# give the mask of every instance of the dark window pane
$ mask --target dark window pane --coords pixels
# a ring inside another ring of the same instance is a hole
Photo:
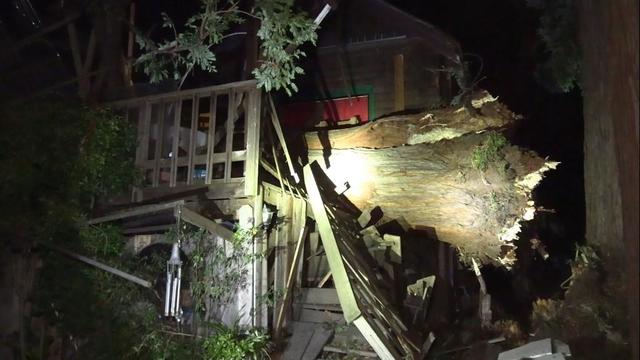
[[[176,179],[176,183],[182,184],[186,184],[187,183],[188,175],[188,166],[178,166],[177,168]]]
[[[161,155],[160,153],[162,159],[168,159],[173,157],[172,150],[174,138],[175,103],[165,103],[164,106],[163,132],[163,136],[161,150]]]
[[[244,161],[234,161],[236,162],[232,162],[231,171],[231,178],[239,178],[244,177]]]
[[[222,153],[226,152],[227,136],[228,107],[229,97],[227,94],[217,95],[216,107],[215,130],[214,149],[214,153]]]
[[[128,109],[127,118],[127,120],[132,127],[136,130],[136,137],[139,130],[138,128],[139,116],[139,107],[132,107]]]
[[[159,171],[159,185],[166,185],[170,184],[170,176],[171,174],[169,166],[164,168],[160,168]]]
[[[224,179],[225,177],[225,163],[214,163],[216,164],[212,164],[212,179]]]
[[[156,145],[159,138],[159,126],[160,122],[159,118],[161,113],[160,110],[160,103],[156,103],[151,105],[151,112],[149,132],[148,153],[147,159],[151,160],[155,159],[156,153]]]
[[[195,184],[203,184],[205,181],[207,174],[206,168],[206,164],[198,164],[194,166],[193,177],[192,182]]]
[[[144,185],[148,187],[153,186],[153,182],[154,170],[152,169],[147,169],[145,170]]]
[[[236,119],[234,122],[234,127],[232,149],[234,151],[243,150],[246,148],[245,141],[246,118],[245,105],[247,103],[246,96],[242,101],[240,105],[236,110]],[[245,94],[238,94],[238,96],[242,96]]]
[[[210,121],[211,117],[210,110],[210,97],[203,97],[198,99],[198,110],[197,129],[195,143],[195,155],[206,155],[208,148],[208,134],[210,126]]]
[[[182,101],[181,107],[180,122],[179,136],[178,153],[178,157],[188,157],[190,145],[191,126],[193,101],[191,99],[187,99]]]

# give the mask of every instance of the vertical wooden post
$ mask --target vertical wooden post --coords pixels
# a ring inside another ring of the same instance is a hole
[[[124,80],[126,85],[131,86],[133,85],[132,77],[133,63],[134,36],[134,32],[133,30],[135,22],[135,11],[136,7],[135,5],[135,1],[132,1],[130,5],[129,20],[128,42],[127,45],[127,56],[124,74],[125,78]]]
[[[254,306],[255,311],[254,320],[254,326],[265,329],[268,327],[268,312],[264,297],[268,291],[268,270],[266,257],[259,256],[254,262],[254,286],[255,292],[254,297],[256,300]],[[267,235],[264,230],[263,218],[264,192],[262,185],[258,185],[257,195],[254,198],[254,226],[260,229],[257,236],[254,241],[254,254],[265,254],[268,247],[267,240]]]
[[[286,279],[289,261],[289,240],[291,236],[292,218],[292,206],[293,198],[282,191],[278,207],[278,212],[277,216],[284,218],[283,223],[278,225],[276,232],[275,248],[274,291],[276,295],[276,300],[274,305],[273,320],[273,324],[277,324],[279,315],[278,311],[283,300],[281,295],[286,285]],[[282,321],[282,326],[286,326],[288,318],[284,317]],[[279,334],[273,334],[277,336]]]
[[[405,110],[405,86],[404,81],[404,55],[402,54],[395,55],[393,60],[394,66],[394,111],[401,111]]]
[[[70,22],[67,26],[70,47],[72,55],[73,62],[76,75],[79,79],[79,85],[78,90],[79,96],[83,98],[86,97],[87,93],[85,85],[87,80],[83,78],[84,73],[84,69],[82,65],[82,61],[80,51],[80,49],[77,32],[74,22]]]

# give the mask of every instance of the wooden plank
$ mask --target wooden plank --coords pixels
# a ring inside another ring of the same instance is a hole
[[[331,271],[327,272],[325,276],[321,279],[317,286],[318,288],[322,288],[327,281],[331,278]]]
[[[404,54],[398,54],[393,57],[394,69],[394,111],[401,111],[405,110],[405,90],[404,67]]]
[[[124,229],[123,228],[122,233],[125,235],[131,235],[151,233],[165,232],[171,228],[175,226],[176,225],[170,224],[167,225],[148,226]]]
[[[340,313],[335,312],[302,308],[300,311],[298,320],[305,322],[319,323],[338,324],[345,324],[344,316]]]
[[[170,187],[175,187],[177,179],[178,156],[180,136],[180,121],[182,105],[182,98],[178,98],[173,100],[174,117],[173,122],[173,129],[171,149],[173,156],[171,157],[170,174]]]
[[[328,329],[323,326],[317,326],[313,335],[309,342],[305,351],[301,359],[304,360],[315,360],[320,355],[323,350],[323,348],[330,339],[333,334],[333,329]]]
[[[69,39],[70,50],[71,50],[74,67],[77,76],[80,77],[84,74],[84,69],[81,58],[80,49],[76,27],[74,22],[70,22],[67,26],[67,30]],[[80,81],[78,90],[81,97],[85,97],[87,89],[85,87],[86,79],[82,79],[85,81]]]
[[[317,161],[304,167],[304,178],[308,196],[319,230],[321,238],[327,257],[328,262],[332,273],[338,296],[347,323],[350,323],[359,317],[361,313],[354,295],[337,243],[328,215],[325,209],[323,200],[313,174],[312,166],[318,167]]]
[[[289,221],[276,227],[275,236],[275,242],[274,246],[275,250],[274,271],[274,292],[277,294],[283,294],[286,284],[286,279],[289,262],[289,253],[288,242],[291,230],[292,197],[286,194],[282,194],[281,198],[279,199],[277,216],[281,217],[285,219],[289,219]],[[274,309],[279,309],[282,302],[282,297],[275,299]],[[273,311],[273,324],[277,324],[279,314],[276,310]],[[283,326],[286,326],[286,319],[284,319]]]
[[[386,344],[384,339],[368,321],[362,316],[354,320],[354,324],[372,347],[380,359],[385,360],[396,360],[402,358],[399,354]]]
[[[333,288],[302,288],[300,297],[296,298],[296,303],[311,304],[325,304],[329,305],[340,304],[338,296],[337,290]]]
[[[176,208],[176,216],[187,222],[199,227],[203,228],[225,240],[230,241],[232,240],[234,235],[232,231],[216,223],[212,220],[201,215],[185,206],[181,205]]]
[[[257,90],[253,90],[249,92],[248,107],[248,114],[246,118],[247,125],[246,129],[247,143],[247,153],[245,167],[245,196],[254,196],[257,194],[258,182],[258,171],[260,160],[260,140],[261,98],[261,91]]]
[[[106,222],[123,219],[131,217],[144,215],[162,211],[167,210],[173,209],[177,206],[184,205],[184,200],[180,200],[168,203],[147,205],[139,206],[134,208],[118,211],[108,215],[88,220],[87,224],[91,225]]]
[[[300,360],[303,356],[308,345],[318,325],[313,323],[299,322],[293,322],[291,327],[292,335],[288,342],[283,355],[283,360]]]
[[[229,83],[187,90],[182,90],[166,93],[156,94],[134,98],[115,101],[109,104],[112,105],[124,105],[137,102],[142,100],[151,101],[157,101],[163,99],[174,97],[185,97],[195,95],[209,96],[209,92],[222,92],[231,89],[252,89],[257,87],[257,80],[246,80],[242,81]]]
[[[261,256],[254,260],[255,307],[254,326],[265,329],[268,327],[268,311],[266,302],[263,300],[268,292],[268,266],[266,256]],[[258,186],[258,192],[254,199],[254,226],[259,229],[264,229],[263,219],[264,191],[262,186]],[[267,250],[267,240],[265,230],[259,231],[254,240],[254,254],[265,254]]]
[[[124,75],[125,77],[125,83],[128,87],[133,85],[132,77],[133,67],[134,58],[133,60],[134,43],[135,15],[136,6],[135,1],[130,2],[129,15],[129,21],[128,25],[129,27],[127,43],[127,55]]]
[[[142,279],[136,276],[132,275],[120,270],[85,256],[77,254],[63,248],[51,244],[39,243],[47,247],[64,254],[74,259],[78,260],[95,267],[120,277],[131,282],[135,283],[139,285],[147,288],[151,288],[152,284],[148,281]]]
[[[322,351],[344,354],[350,355],[348,354],[356,355],[364,357],[373,358],[377,358],[378,356],[375,352],[359,350],[355,349],[344,349],[333,346],[325,346]]]
[[[193,132],[194,135],[191,153],[195,154],[195,150],[196,146],[195,142],[195,138],[197,131],[197,123],[198,123],[200,114],[198,114],[199,110],[200,99],[205,98],[209,95],[209,128],[206,136],[207,140],[206,165],[207,176],[205,180],[205,184],[211,184],[212,180],[212,159],[214,152],[214,142],[217,123],[217,95],[214,91],[209,93],[197,95],[198,103],[198,107],[194,115],[193,121],[194,125]],[[192,168],[195,165],[192,159],[191,164]]]
[[[303,244],[307,234],[308,230],[308,226],[304,226],[300,231],[300,235],[299,236],[287,279],[284,296],[278,312],[278,316],[274,330],[275,333],[279,333],[282,325],[285,309],[288,305],[292,296],[294,279],[294,275],[298,272],[296,270],[300,261],[302,254]]]
[[[270,106],[272,123],[277,135],[279,141],[282,147],[289,169],[291,175],[297,184],[300,182],[300,179],[294,168],[282,130],[275,106],[273,102],[272,98],[269,93],[268,97],[268,101]]]

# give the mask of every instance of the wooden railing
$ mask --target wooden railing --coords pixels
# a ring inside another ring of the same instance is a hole
[[[242,191],[232,192],[240,196],[252,196],[257,194],[257,180],[259,157],[259,139],[261,99],[261,93],[256,87],[256,81],[244,81],[234,83],[118,101],[110,105],[117,109],[121,109],[129,121],[136,124],[138,145],[136,156],[136,164],[141,167],[144,173],[144,188],[176,188],[200,185],[228,184],[240,187],[244,184]]]

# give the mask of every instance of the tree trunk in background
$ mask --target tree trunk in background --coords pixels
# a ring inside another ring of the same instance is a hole
[[[104,0],[96,3],[93,16],[95,20],[96,37],[99,42],[99,58],[100,60],[99,69],[103,71],[98,77],[104,82],[105,89],[108,93],[121,89],[124,82],[124,59],[126,47],[125,39],[128,32],[128,7],[131,0]]]
[[[623,271],[626,278],[630,319],[630,337],[634,359],[638,359],[638,283],[639,279],[638,254],[638,173],[639,169],[638,114],[639,103],[638,96],[638,0],[601,1],[597,0],[578,1],[580,21],[580,39],[583,53],[584,129],[584,154],[586,209],[586,236],[587,242],[598,246],[603,253],[607,272]],[[620,269],[620,265],[625,263],[627,268]]]

